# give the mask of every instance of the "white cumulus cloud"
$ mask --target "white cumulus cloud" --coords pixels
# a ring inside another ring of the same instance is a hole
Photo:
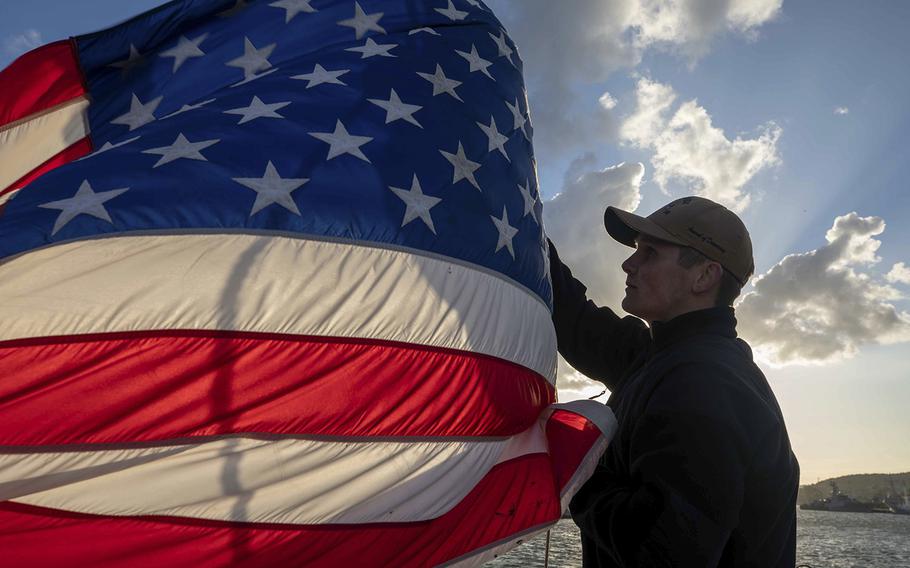
[[[617,103],[616,99],[608,92],[604,92],[599,98],[598,101],[601,106],[606,109],[612,109],[616,107]]]
[[[840,107],[836,107],[834,110],[834,114],[839,115],[845,115],[849,114],[849,108],[847,107],[842,106]]]
[[[898,262],[892,266],[891,270],[886,275],[886,280],[891,283],[910,284],[910,268],[904,262]]]
[[[637,43],[647,46],[657,44],[662,44],[681,51],[691,59],[697,59],[707,52],[712,39],[721,32],[730,31],[753,35],[760,26],[776,17],[780,11],[783,0],[738,0],[716,1],[664,0],[640,0],[632,25]]]
[[[597,396],[603,394],[607,394],[605,385],[599,382],[590,379],[580,372],[571,367],[561,356],[558,360],[557,377],[558,400],[562,402],[584,398],[596,398],[605,403],[606,397]]]
[[[644,166],[639,163],[625,163],[602,169],[593,169],[594,156],[588,155],[576,160],[570,168],[561,193],[544,204],[544,220],[547,234],[556,246],[562,259],[579,279],[589,287],[589,297],[601,304],[615,305],[617,297],[621,299],[624,287],[624,276],[620,269],[620,263],[633,251],[615,244],[606,232],[603,223],[603,213],[607,205],[613,205],[631,211],[636,209],[640,201],[639,187],[644,173]]]
[[[29,29],[20,34],[6,37],[3,41],[3,47],[5,52],[9,55],[16,56],[44,44],[40,33],[34,29]]]
[[[544,204],[544,223],[549,237],[555,245],[563,261],[588,288],[588,296],[598,304],[612,307],[618,310],[624,291],[624,275],[619,266],[632,251],[614,242],[606,232],[603,225],[603,212],[607,205],[613,205],[633,212],[641,202],[639,189],[644,173],[644,166],[639,163],[625,163],[597,170],[593,155],[586,155],[575,160],[566,175],[562,191]],[[590,396],[601,391],[602,385],[588,379],[560,360],[557,383],[563,400]]]
[[[777,144],[782,131],[780,127],[772,123],[761,126],[755,138],[741,138],[729,139],[721,129],[714,126],[709,112],[694,100],[684,102],[673,110],[677,96],[672,87],[641,77],[636,86],[637,108],[621,123],[620,134],[625,142],[653,151],[654,179],[666,193],[671,183],[681,184],[687,192],[692,192],[720,202],[736,211],[742,211],[749,205],[750,195],[743,189],[757,173],[779,163]]]
[[[636,107],[633,113],[625,118],[620,129],[620,135],[625,141],[644,148],[651,147],[654,142],[666,130],[668,121],[666,116],[674,103],[677,96],[672,87],[642,77],[636,84]]]
[[[899,309],[893,302],[902,297],[899,292],[874,275],[871,270],[881,259],[875,254],[881,243],[876,237],[885,231],[885,223],[880,217],[862,217],[854,212],[836,218],[832,227],[826,234],[826,245],[805,253],[789,255],[754,281],[754,290],[745,295],[737,306],[740,333],[749,341],[763,359],[773,364],[832,362],[853,356],[862,345],[910,342],[910,314]]]
[[[548,0],[488,0],[519,48],[525,65],[525,78],[534,119],[535,143],[539,154],[552,156],[565,152],[577,153],[580,149],[616,136],[616,125],[608,107],[584,98],[578,91],[588,85],[602,83],[616,70],[636,68],[646,50],[651,48],[676,51],[693,60],[705,54],[713,38],[723,33],[752,34],[779,13],[783,0],[730,0],[708,1],[676,0],[574,0],[567,2]],[[584,112],[572,113],[566,109],[580,109]]]

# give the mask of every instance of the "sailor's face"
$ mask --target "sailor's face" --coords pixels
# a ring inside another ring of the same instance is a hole
[[[636,238],[636,250],[622,265],[623,271],[627,274],[625,296],[621,304],[624,310],[649,322],[658,321],[667,321],[679,314],[691,288],[690,271],[678,264],[680,246],[643,236]]]

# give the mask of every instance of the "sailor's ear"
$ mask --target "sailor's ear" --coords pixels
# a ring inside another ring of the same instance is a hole
[[[697,294],[704,294],[718,287],[723,275],[723,269],[720,264],[715,261],[708,261],[697,267],[697,275],[692,285],[692,291]]]

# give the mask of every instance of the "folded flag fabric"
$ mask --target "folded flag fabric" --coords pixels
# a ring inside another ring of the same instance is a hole
[[[551,290],[521,63],[515,46],[491,11],[477,0],[177,0],[100,32],[46,45],[22,56],[0,73],[0,532],[3,566],[388,566],[479,565],[555,523],[602,453],[616,424],[608,408],[589,401],[555,404],[556,344],[550,317]]]

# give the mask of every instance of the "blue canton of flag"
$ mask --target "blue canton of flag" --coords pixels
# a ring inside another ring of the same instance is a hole
[[[289,0],[174,2],[119,26],[120,34],[100,33],[77,38],[79,55],[91,97],[88,119],[95,152],[46,174],[11,199],[0,221],[0,258],[59,242],[113,234],[194,231],[286,233],[420,250],[492,269],[519,283],[550,304],[551,295],[527,104],[518,53],[493,14],[479,2],[409,2]]]

